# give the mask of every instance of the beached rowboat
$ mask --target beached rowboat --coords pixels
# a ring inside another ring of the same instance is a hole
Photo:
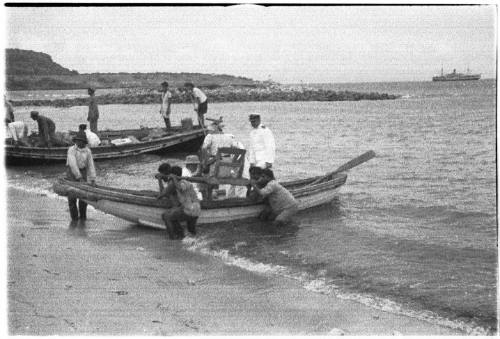
[[[145,153],[161,152],[166,151],[178,151],[183,152],[197,150],[203,141],[204,135],[204,131],[200,128],[185,129],[180,127],[176,127],[169,131],[151,138],[146,137],[154,130],[150,128],[146,128],[131,130],[99,131],[100,140],[115,140],[132,136],[138,139],[143,139],[133,143],[100,145],[96,147],[91,148],[94,160],[103,160],[127,157]],[[68,147],[35,147],[17,146],[6,143],[5,148],[6,164],[30,164],[37,165],[42,163],[61,162],[66,161]]]
[[[151,191],[142,191],[100,186],[93,186],[86,183],[77,182],[61,179],[53,185],[53,191],[60,195],[82,199],[101,211],[138,224],[157,227],[165,227],[161,216],[166,207],[164,201],[155,199],[159,192]],[[376,155],[373,151],[369,151],[350,161],[331,172],[321,176],[280,183],[290,191],[299,203],[299,211],[331,202],[335,198],[339,188],[346,182],[347,176],[344,172],[351,168],[371,159]],[[244,198],[231,198],[222,200],[201,201],[202,210],[197,224],[207,224],[244,219],[257,217],[264,207],[262,201],[254,201]],[[192,181],[195,178],[184,178]],[[222,179],[218,182],[224,183]]]
[[[157,227],[165,227],[161,216],[165,209],[165,202],[155,199],[159,192],[149,191],[138,191],[99,186],[92,186],[88,184],[61,179],[52,187],[56,193],[63,196],[70,196],[82,199],[101,211],[138,224]],[[303,210],[330,202],[335,198],[338,188],[344,184],[347,176],[344,172],[327,177],[324,181],[313,183],[321,177],[314,177],[306,179],[281,183],[292,193],[299,203],[299,209]],[[257,202],[242,198],[231,198],[222,200],[201,201],[202,211],[197,224],[208,224],[257,217],[264,207],[261,201]]]

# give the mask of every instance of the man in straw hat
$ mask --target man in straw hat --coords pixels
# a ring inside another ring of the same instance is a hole
[[[73,139],[76,145],[69,147],[67,154],[67,160],[66,164],[68,168],[67,173],[67,179],[72,181],[89,182],[93,185],[95,185],[96,171],[91,151],[87,146],[87,138],[84,131],[79,131]],[[80,219],[85,220],[86,216],[87,203],[81,200],[78,201],[78,209],[77,206],[77,198],[68,197],[68,202],[71,219],[74,220]]]
[[[249,156],[250,166],[256,166],[263,169],[267,168],[271,168],[275,160],[275,140],[273,134],[269,128],[261,124],[261,119],[260,114],[255,113],[248,116],[252,127],[250,134],[250,139]]]

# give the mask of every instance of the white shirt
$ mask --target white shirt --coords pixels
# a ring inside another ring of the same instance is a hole
[[[270,129],[261,124],[256,128],[251,129],[250,136],[249,159],[250,163],[262,168],[265,168],[265,162],[273,164],[275,160],[275,140],[273,135]]]
[[[198,88],[194,87],[193,89],[193,93],[192,95],[194,99],[194,104],[196,109],[198,104],[198,103],[202,103],[206,101],[207,100],[207,96]],[[199,100],[196,100],[197,99]]]
[[[8,124],[8,129],[10,134],[13,139],[13,140],[18,141],[18,139],[25,137],[28,135],[28,126],[22,121],[15,121]]]
[[[74,145],[68,148],[66,165],[68,166],[73,174],[78,181],[82,176],[80,170],[81,169],[85,168],[87,172],[87,180],[90,181],[95,180],[96,176],[96,172],[92,155],[91,151],[88,147],[80,148],[76,145]]]
[[[202,148],[207,150],[211,156],[216,156],[218,148],[226,147],[230,148],[231,147],[237,147],[237,142],[232,134],[216,133],[211,133],[206,136],[203,143]]]
[[[162,93],[162,100],[160,112],[163,118],[169,118],[170,113],[169,104],[170,100],[172,96],[171,92],[167,90],[166,92]]]
[[[95,147],[99,145],[100,143],[100,139],[96,134],[91,131],[87,129],[86,128],[85,132],[87,139],[89,148],[90,147]]]
[[[193,187],[199,200],[202,200],[202,194],[199,190],[199,186],[197,183],[193,183]],[[192,177],[193,175],[193,174],[188,168],[184,167],[182,169],[182,176],[185,177]]]

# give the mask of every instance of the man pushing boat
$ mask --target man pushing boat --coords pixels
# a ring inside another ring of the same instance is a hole
[[[266,203],[266,207],[260,216],[261,219],[268,220],[273,220],[273,223],[278,226],[282,225],[290,221],[294,215],[298,213],[298,203],[292,194],[285,188],[275,180],[274,173],[269,169],[262,169],[259,180],[252,179],[250,182],[253,190],[263,197],[269,199]]]
[[[192,235],[196,234],[196,224],[201,211],[200,203],[195,190],[193,184],[181,178],[182,174],[182,168],[175,166],[171,167],[167,164],[162,164],[159,169],[160,173],[156,176],[160,181],[166,179],[168,184],[157,197],[158,200],[166,197],[171,199],[171,203],[174,198],[178,201],[178,205],[175,205],[169,208],[162,214],[162,218],[165,223],[169,238],[173,240],[184,238],[184,231],[180,223],[186,221],[188,230]],[[163,183],[160,183],[160,188],[163,188]]]

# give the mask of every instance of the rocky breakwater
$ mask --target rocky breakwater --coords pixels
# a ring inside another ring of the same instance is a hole
[[[200,87],[208,96],[210,102],[240,102],[263,101],[348,101],[371,100],[391,100],[400,98],[400,95],[381,93],[376,92],[367,93],[348,91],[337,91],[300,86],[298,87],[273,85],[275,86],[226,86],[220,87],[218,86]],[[161,100],[161,95],[156,89],[134,88],[127,88],[118,93],[99,95],[97,95],[98,103],[102,105],[109,104],[148,104],[159,103]],[[66,107],[87,105],[88,97],[79,97],[77,98],[67,98],[47,100],[17,100],[13,101],[13,106],[45,106]],[[181,88],[176,89],[172,89],[172,101],[175,103],[187,103],[191,100]],[[99,89],[95,92],[98,94]]]

